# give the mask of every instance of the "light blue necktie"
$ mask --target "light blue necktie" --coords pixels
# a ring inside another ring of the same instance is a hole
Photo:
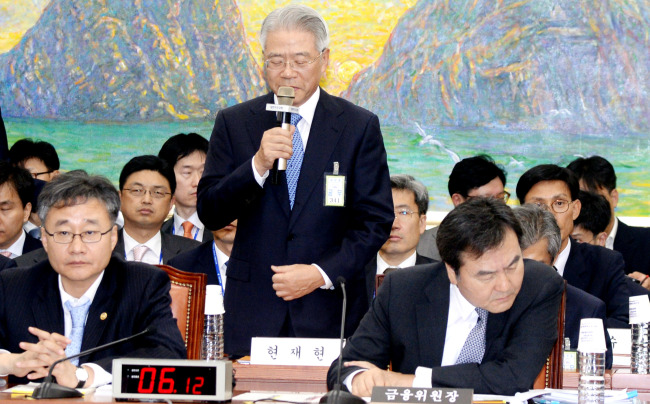
[[[292,114],[290,123],[296,127],[293,137],[292,143],[293,147],[293,153],[291,159],[288,160],[287,165],[286,175],[291,209],[293,209],[297,185],[304,154],[302,139],[296,124],[303,118],[298,114]]]
[[[71,332],[69,337],[72,342],[66,347],[65,352],[66,356],[71,356],[79,353],[81,348],[86,318],[91,303],[90,301],[78,306],[72,306],[72,302],[70,300],[65,302],[66,307],[70,313],[72,322]],[[79,358],[76,358],[69,361],[76,366],[78,366]]]
[[[485,352],[486,344],[485,336],[488,312],[484,309],[476,307],[475,309],[479,316],[479,318],[476,324],[470,332],[463,346],[456,362],[456,364],[469,363],[481,363]]]

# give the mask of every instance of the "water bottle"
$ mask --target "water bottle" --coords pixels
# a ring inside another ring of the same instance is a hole
[[[581,404],[589,404],[604,403],[605,377],[605,356],[606,348],[605,343],[604,328],[602,320],[598,318],[582,318],[580,326],[578,353],[579,382],[578,387],[578,402]]]
[[[224,358],[224,309],[222,292],[219,285],[208,285],[206,288],[206,295],[203,339],[202,346],[202,359],[207,360],[218,360]]]
[[[631,330],[631,373],[638,374],[650,374],[650,368],[649,354],[650,346],[650,302],[647,295],[642,296],[636,296],[630,297],[630,306],[629,306]]]

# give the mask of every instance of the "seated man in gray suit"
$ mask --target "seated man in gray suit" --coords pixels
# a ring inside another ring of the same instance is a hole
[[[439,226],[437,243],[443,262],[418,266],[388,274],[369,310],[342,352],[344,385],[355,395],[370,395],[373,386],[453,387],[474,389],[474,393],[484,393],[510,395],[530,389],[557,339],[557,320],[564,280],[550,267],[537,262],[523,259],[519,243],[522,233],[520,225],[509,206],[492,198],[474,198],[452,210]],[[328,387],[335,383],[338,362],[334,361],[328,374]],[[385,370],[391,362],[393,371]]]
[[[449,177],[448,188],[452,202],[455,207],[474,197],[493,197],[507,202],[510,195],[504,188],[506,183],[506,173],[503,168],[495,164],[492,158],[487,155],[480,155],[463,159],[455,165]],[[436,244],[437,227],[425,231],[420,239],[417,250],[420,255],[436,260],[441,260]]]
[[[384,243],[375,257],[366,266],[366,289],[370,304],[375,295],[375,288],[376,276],[398,268],[404,268],[434,262],[434,260],[420,255],[416,251],[416,247],[426,227],[426,216],[429,201],[427,189],[423,184],[410,175],[400,174],[390,176],[395,217],[388,240]]]
[[[175,175],[172,168],[163,160],[153,155],[136,156],[123,167],[119,180],[121,204],[121,209],[124,219],[124,227],[119,232],[119,240],[114,250],[128,260],[148,263],[153,265],[166,263],[181,252],[194,248],[200,244],[194,240],[161,232],[161,227],[172,206],[176,183]]]
[[[150,329],[149,333],[131,341],[80,358],[61,362],[52,373],[60,385],[78,388],[96,386],[111,382],[112,359],[122,357],[167,358],[185,358],[186,353],[181,335],[170,308],[170,280],[165,272],[147,265],[125,261],[112,253],[118,237],[115,222],[120,203],[117,190],[107,179],[78,172],[61,175],[46,185],[39,198],[42,238],[48,259],[31,267],[5,269],[0,274],[0,374],[11,374],[10,382],[23,383],[44,377],[55,360]]]

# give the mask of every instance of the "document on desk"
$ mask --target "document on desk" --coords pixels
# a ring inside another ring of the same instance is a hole
[[[573,389],[569,390],[550,389],[546,389],[546,393],[533,399],[535,402],[543,404],[556,404],[567,403],[571,404],[578,403],[578,390]],[[622,403],[631,403],[634,398],[638,395],[636,390],[629,391],[625,389],[622,390],[605,390],[604,397],[605,395],[605,404]]]
[[[260,392],[252,391],[254,392],[243,393],[232,398],[232,402],[257,403],[261,403],[268,402],[279,403],[283,402],[290,403],[296,403],[315,404],[319,403],[320,399],[323,395],[319,393],[302,393],[280,392]]]

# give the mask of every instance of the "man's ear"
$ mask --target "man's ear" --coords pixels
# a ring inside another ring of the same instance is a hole
[[[605,247],[608,234],[605,232],[600,232],[595,238],[597,245],[604,247]]]
[[[466,201],[466,198],[461,195],[458,193],[453,193],[451,197],[454,207],[456,207]]]
[[[457,279],[456,274],[454,270],[449,264],[445,262],[445,266],[447,271],[448,277],[450,281],[451,284],[457,285]]]

